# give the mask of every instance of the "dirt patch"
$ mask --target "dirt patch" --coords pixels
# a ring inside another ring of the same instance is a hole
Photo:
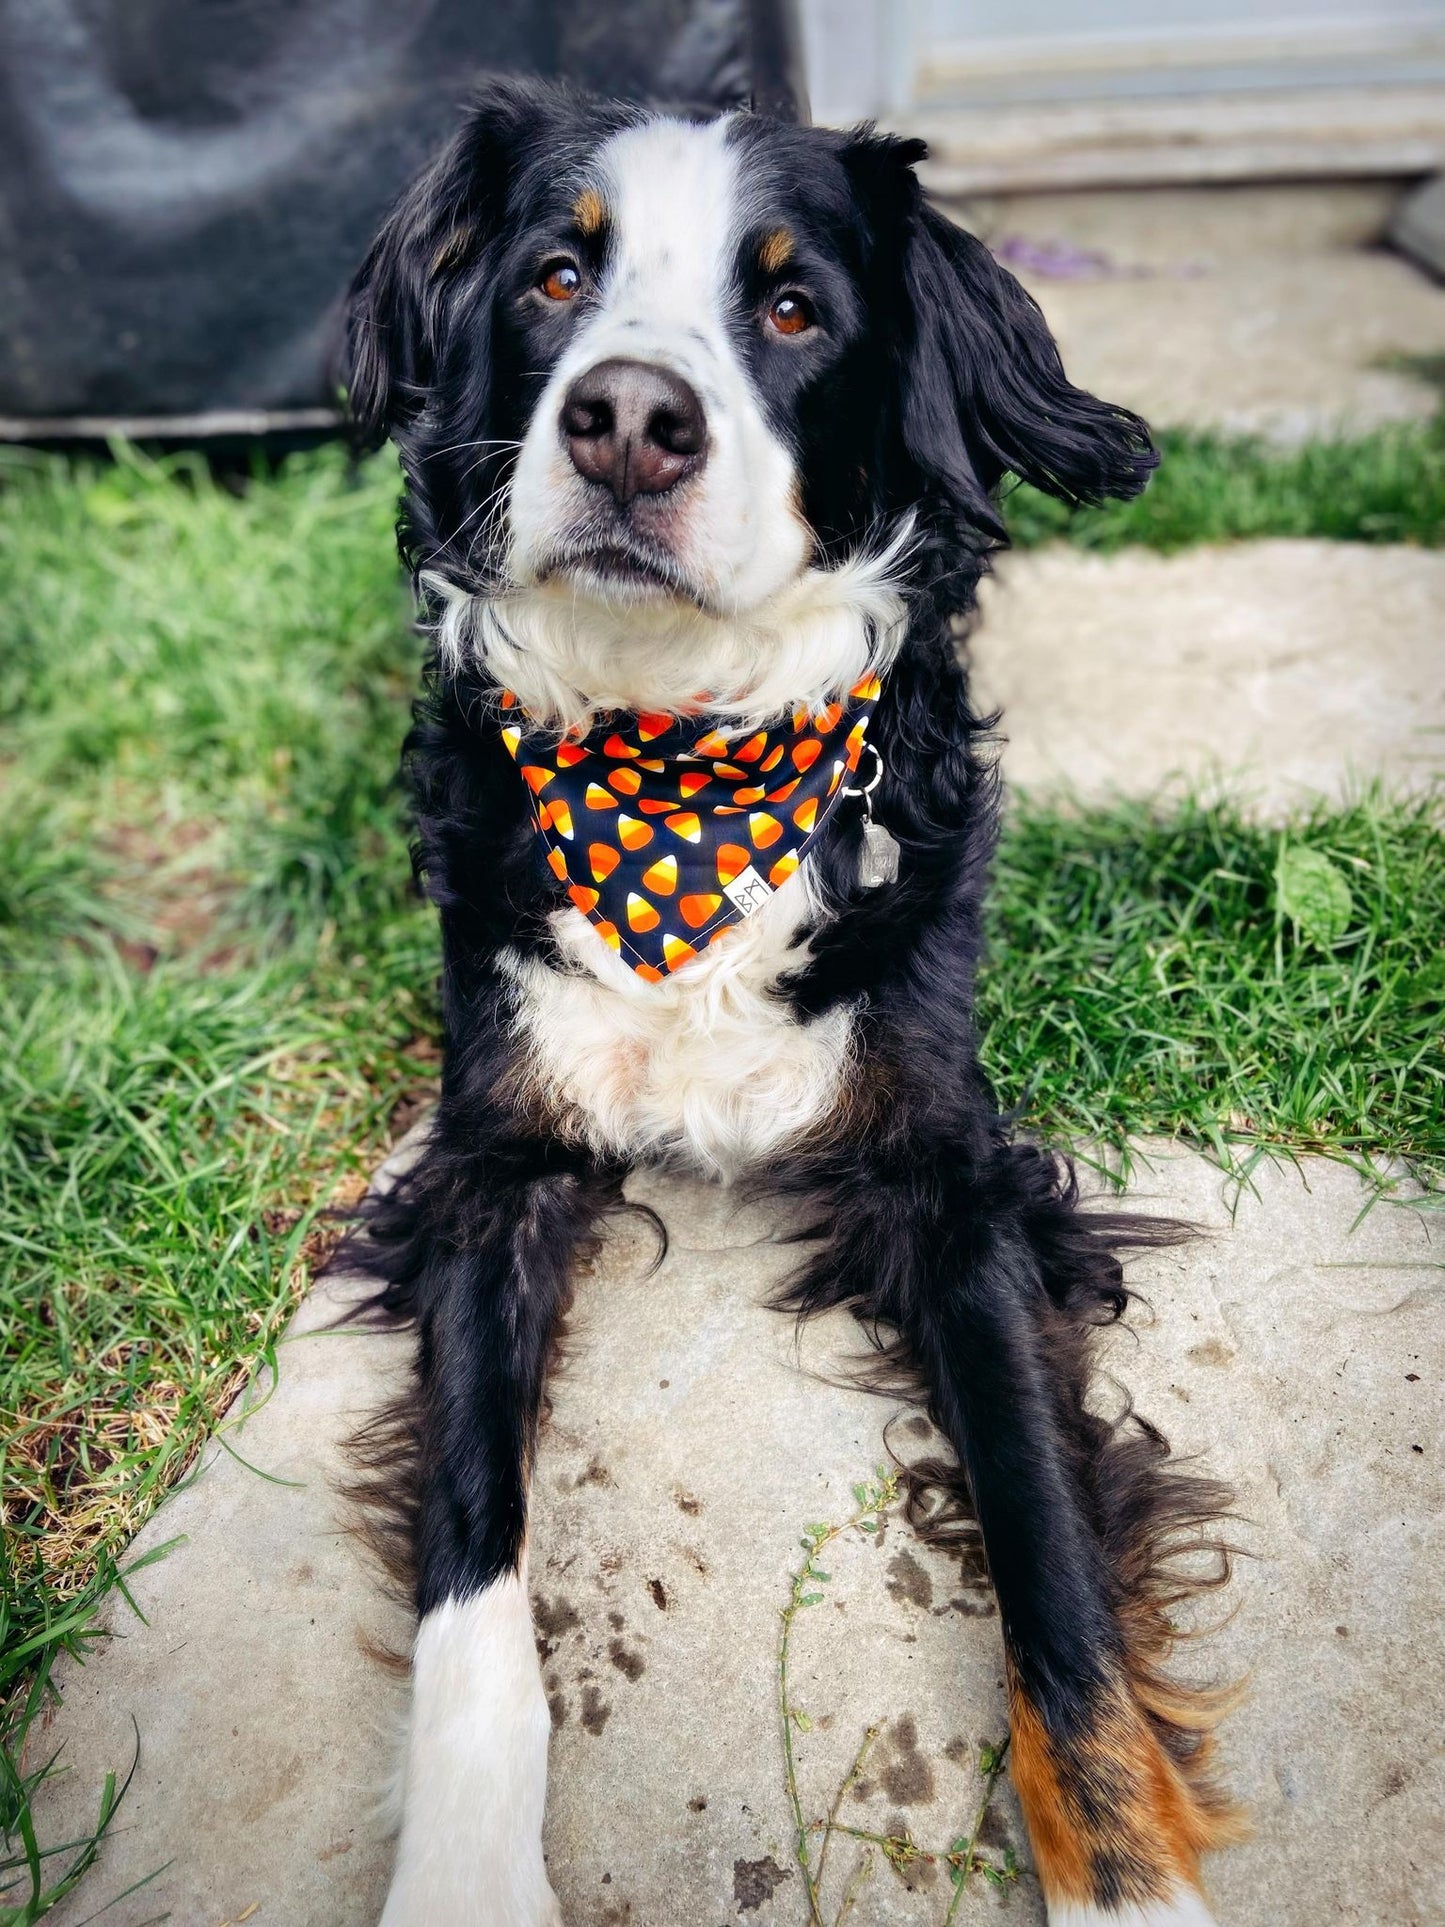
[[[791,1871],[782,1868],[770,1856],[753,1861],[738,1858],[734,1863],[734,1896],[740,1912],[756,1911],[771,1899],[774,1892],[784,1881],[791,1878]]]
[[[890,1723],[883,1737],[884,1753],[878,1763],[878,1780],[887,1798],[896,1805],[903,1807],[922,1805],[932,1802],[935,1796],[935,1781],[932,1765],[919,1747],[916,1723],[913,1716],[906,1714]]]
[[[544,1664],[551,1657],[566,1634],[578,1628],[581,1622],[577,1611],[560,1593],[549,1603],[544,1594],[534,1594],[532,1603],[535,1636],[540,1660]]]
[[[889,1563],[886,1589],[890,1596],[901,1603],[907,1603],[923,1610],[931,1609],[933,1598],[933,1587],[931,1579],[922,1564],[912,1552],[904,1549],[893,1556]]]
[[[627,1648],[620,1638],[613,1638],[608,1647],[610,1663],[630,1681],[634,1682],[641,1678],[645,1672],[645,1662],[640,1654]]]
[[[611,1708],[609,1703],[603,1701],[599,1690],[595,1685],[589,1684],[583,1688],[581,1718],[584,1729],[595,1737],[600,1736],[610,1716]]]

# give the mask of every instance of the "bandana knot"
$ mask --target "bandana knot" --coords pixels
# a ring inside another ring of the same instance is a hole
[[[881,683],[870,672],[841,700],[816,711],[796,709],[789,721],[749,733],[724,733],[711,718],[613,714],[582,737],[549,733],[532,722],[515,697],[504,691],[502,738],[527,786],[547,865],[604,940],[646,981],[661,982],[762,907],[793,875],[846,790],[845,779],[857,769]]]

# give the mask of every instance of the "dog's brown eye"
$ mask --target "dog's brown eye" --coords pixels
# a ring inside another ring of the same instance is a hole
[[[768,322],[776,332],[785,335],[798,335],[814,325],[814,315],[804,297],[796,293],[784,293],[774,300],[768,312]]]
[[[575,264],[565,261],[552,264],[538,284],[541,292],[551,301],[566,302],[574,298],[581,288],[581,273]]]

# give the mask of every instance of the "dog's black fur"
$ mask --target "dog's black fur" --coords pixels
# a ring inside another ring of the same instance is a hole
[[[771,197],[843,320],[814,362],[746,346],[772,422],[794,450],[819,555],[838,558],[890,517],[916,512],[906,637],[871,726],[886,771],[875,806],[902,853],[897,882],[866,890],[857,883],[861,812],[845,804],[812,859],[828,911],[805,966],[783,989],[801,1019],[855,1004],[861,1067],[842,1109],[775,1164],[765,1183],[804,1202],[815,1232],[788,1301],[801,1312],[850,1305],[916,1389],[958,1456],[919,1473],[914,1510],[936,1532],[972,1511],[997,1595],[1016,1697],[1037,1715],[1056,1791],[1023,1786],[1034,1828],[1050,1798],[1087,1847],[1089,1897],[1101,1908],[1149,1898],[1220,1831],[1221,1808],[1203,1773],[1201,1704],[1159,1677],[1171,1604],[1187,1590],[1172,1557],[1225,1502],[1217,1488],[1164,1465],[1164,1440],[1138,1418],[1106,1423],[1088,1404],[1091,1335],[1126,1306],[1120,1253],[1174,1236],[1171,1226],[1081,1208],[1066,1165],[1011,1133],[978,1062],[973,987],[999,800],[986,720],[972,707],[954,633],[1004,532],[995,492],[1010,473],[1075,503],[1137,493],[1158,459],[1140,419],[1071,387],[1038,307],[981,244],[927,206],[913,171],[921,143],[755,121],[737,137],[756,146]],[[357,1255],[381,1282],[376,1307],[419,1333],[416,1391],[361,1442],[371,1496],[385,1502],[419,1611],[481,1588],[516,1563],[525,1532],[528,1474],[548,1363],[577,1257],[619,1202],[623,1167],[594,1158],[522,1101],[499,949],[551,954],[547,917],[564,899],[540,858],[526,791],[499,740],[492,689],[478,670],[431,665],[404,758],[416,815],[416,868],[442,919],[446,1053],[442,1095],[419,1165],[371,1211]],[[479,532],[557,350],[563,317],[519,312],[512,293],[533,259],[535,232],[564,217],[567,168],[628,111],[509,84],[487,93],[454,143],[393,214],[357,280],[352,310],[350,404],[365,436],[395,440],[407,478],[400,544],[415,577],[432,568],[485,591],[495,562]],[[1169,1771],[1098,1739],[1122,1691],[1177,1774],[1188,1850],[1157,1847],[1134,1774]]]

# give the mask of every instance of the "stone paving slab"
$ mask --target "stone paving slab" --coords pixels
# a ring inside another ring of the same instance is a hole
[[[673,1248],[655,1273],[650,1236],[623,1220],[580,1288],[575,1340],[538,1459],[532,1577],[554,1720],[548,1854],[570,1927],[803,1923],[776,1715],[776,1641],[803,1524],[846,1517],[852,1484],[879,1462],[890,1405],[832,1382],[859,1348],[859,1330],[841,1314],[815,1322],[796,1353],[791,1323],[759,1304],[788,1262],[769,1215],[699,1183],[646,1174],[631,1189],[669,1221]],[[1383,1205],[1352,1230],[1362,1189],[1340,1166],[1262,1170],[1239,1198],[1206,1161],[1162,1147],[1133,1187],[1143,1209],[1179,1209],[1208,1228],[1207,1241],[1139,1266],[1154,1316],[1112,1341],[1111,1360],[1144,1409],[1240,1487],[1251,1549],[1210,1657],[1226,1672],[1252,1671],[1252,1698],[1225,1730],[1231,1779],[1254,1806],[1257,1835],[1210,1868],[1223,1927],[1424,1927],[1445,1917],[1445,1889],[1430,1841],[1445,1794],[1439,1738],[1445,1715],[1435,1636],[1445,1275],[1425,1216]],[[129,1882],[169,1860],[158,1879],[102,1916],[110,1927],[249,1920],[298,1927],[357,1927],[376,1918],[387,1854],[363,1815],[368,1793],[385,1775],[395,1690],[360,1652],[357,1632],[398,1632],[334,1522],[335,1441],[400,1364],[404,1339],[314,1334],[353,1288],[337,1278],[319,1288],[280,1349],[280,1387],[230,1438],[252,1464],[297,1485],[268,1483],[220,1451],[141,1535],[137,1552],[184,1531],[187,1542],[135,1580],[147,1625],[117,1607],[114,1640],[66,1678],[66,1702],[47,1736],[73,1765],[40,1810],[50,1838],[81,1827],[106,1769],[129,1760],[133,1715],[143,1736],[137,1779],[101,1866],[54,1920],[75,1927]],[[924,1845],[943,1844],[972,1812],[976,1743],[1004,1731],[996,1618],[975,1574],[917,1544],[896,1518],[874,1542],[855,1532],[829,1551],[827,1600],[799,1616],[794,1690],[814,1724],[797,1738],[804,1812],[822,1813],[868,1724],[884,1728],[848,1813],[870,1830],[906,1823]],[[983,1837],[1025,1863],[1016,1887],[966,1896],[959,1919],[1043,1920],[1016,1811],[1006,1791]],[[910,1890],[880,1863],[849,1916],[852,1923],[941,1923],[947,1894],[926,1868]],[[831,1906],[862,1849],[839,1841],[827,1872]],[[904,1417],[892,1435],[906,1452],[924,1448]]]
[[[1312,541],[1263,541],[1163,555],[1135,548],[1104,558],[1063,545],[1004,557],[982,592],[984,619],[969,645],[981,702],[1003,706],[1007,776],[1020,787],[1070,786],[1086,797],[1116,789],[1146,794],[1180,772],[1196,780],[1228,775],[1231,791],[1271,813],[1299,802],[1306,791],[1338,795],[1361,777],[1383,775],[1395,789],[1424,787],[1445,763],[1445,552]]]
[[[1161,273],[1221,269],[1233,262],[1367,249],[1382,244],[1405,191],[1401,182],[1346,181],[1333,183],[1175,187],[976,196],[951,204],[975,231],[994,244],[1019,235],[1040,242],[1057,239],[1104,255],[1116,268]]]
[[[1361,245],[1384,229],[1388,208],[1377,189],[1352,188],[1145,190],[1132,193],[1023,196],[960,206],[961,217],[997,246],[1040,303],[1059,341],[1070,377],[1091,391],[1140,411],[1152,424],[1262,433],[1285,442],[1431,417],[1440,401],[1438,386],[1391,361],[1445,354],[1445,289],[1412,263],[1380,247]],[[1064,273],[1046,273],[1008,249],[1016,243],[1103,256],[1096,268],[1059,256]]]
[[[1173,183],[1331,182],[1342,177],[1420,177],[1445,166],[1445,92],[1417,59],[1416,84],[1347,84],[1342,63],[1331,76],[1317,68],[1309,86],[1245,85],[1221,93],[1184,84],[1178,91],[1138,92],[1130,84],[1096,93],[1081,67],[1073,73],[1082,90],[1041,85],[1039,69],[1007,75],[970,61],[924,85],[915,110],[902,116],[902,132],[924,135],[931,147],[923,178],[942,194],[1135,189]],[[1301,14],[1291,24],[1307,35],[1314,24]]]
[[[328,1483],[340,1470],[338,1443],[377,1402],[407,1355],[408,1339],[327,1331],[355,1293],[345,1279],[327,1279],[304,1302],[280,1344],[280,1382],[267,1403],[265,1380],[234,1407],[225,1437],[247,1464],[212,1442],[199,1474],[170,1498],[132,1544],[132,1559],[176,1539],[182,1543],[130,1582],[145,1623],[114,1598],[107,1616],[114,1633],[81,1667],[61,1666],[64,1706],[38,1742],[72,1769],[36,1805],[46,1841],[82,1838],[91,1828],[106,1770],[123,1777],[140,1734],[137,1772],[98,1867],[46,1921],[75,1927],[118,1893],[164,1867],[158,1877],[101,1916],[107,1927],[137,1927],[163,1917],[181,1927],[216,1927],[255,1906],[257,1927],[330,1927],[376,1919],[391,1853],[372,1816],[392,1730],[394,1693],[358,1639],[359,1628],[405,1651],[410,1619],[387,1609],[362,1568]]]

